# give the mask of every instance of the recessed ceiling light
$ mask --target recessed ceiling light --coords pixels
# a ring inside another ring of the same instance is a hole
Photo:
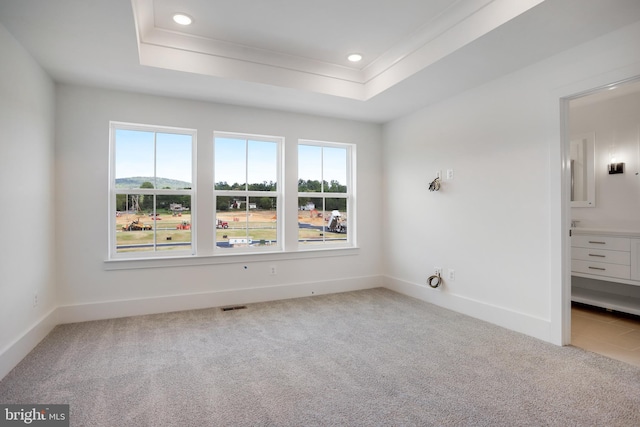
[[[356,53],[351,53],[353,54],[348,55],[347,59],[352,62],[358,62],[362,60],[363,58],[364,57],[360,54]]]
[[[193,19],[189,16],[185,14],[179,13],[177,13],[173,15],[173,19],[177,24],[184,25],[190,25],[193,21]]]

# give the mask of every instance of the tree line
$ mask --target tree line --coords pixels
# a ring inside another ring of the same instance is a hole
[[[144,212],[153,212],[153,195],[119,194],[116,197],[116,210],[125,211],[138,209]],[[347,187],[334,180],[329,181],[307,180],[299,179],[298,184],[298,192],[321,192],[323,189],[325,193],[346,193]],[[216,190],[259,191],[276,191],[277,183],[273,181],[249,184],[241,184],[237,183],[229,184],[225,181],[215,183]],[[191,196],[185,195],[156,195],[156,211],[163,210],[169,210],[171,204],[181,204],[185,209],[189,209],[191,204]],[[218,211],[224,211],[246,208],[247,198],[227,196],[218,196],[216,202]],[[277,198],[273,197],[248,197],[248,203],[256,205],[256,209],[267,210],[275,210]],[[330,198],[324,197],[324,210],[346,210],[346,198]],[[313,203],[317,209],[323,209],[323,197],[299,197],[299,206],[305,206],[309,203]],[[153,183],[146,181],[139,186],[144,189],[154,189]]]

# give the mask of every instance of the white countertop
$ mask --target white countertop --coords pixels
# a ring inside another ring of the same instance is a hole
[[[629,230],[609,228],[596,228],[576,227],[571,228],[573,235],[603,235],[616,236],[635,237],[640,238],[640,230]]]

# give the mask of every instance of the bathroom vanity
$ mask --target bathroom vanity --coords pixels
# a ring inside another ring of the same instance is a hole
[[[588,289],[572,286],[572,301],[579,302],[608,309],[640,315],[640,231],[598,229],[572,228],[571,247],[572,259],[571,264],[572,276],[596,280],[597,286],[592,286]],[[625,287],[618,284],[634,287],[625,292]]]

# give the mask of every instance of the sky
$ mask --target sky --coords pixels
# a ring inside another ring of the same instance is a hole
[[[229,184],[250,182],[248,183],[277,182],[277,144],[273,142],[246,140],[241,138],[217,137],[215,141],[215,182],[221,182],[225,181]],[[347,162],[346,149],[333,147],[324,147],[309,145],[299,145],[298,152],[298,179],[324,181],[336,180],[342,184],[346,184],[346,166]],[[248,165],[249,172],[248,179],[246,178],[247,170],[246,165]]]
[[[347,161],[345,148],[328,147],[324,147],[309,145],[299,145],[298,152],[298,175],[299,179],[308,180],[315,180],[319,181],[324,180],[328,182],[335,180],[342,184],[346,184],[346,169]]]
[[[216,137],[215,142],[214,182],[226,182],[230,185],[236,183],[242,184],[247,183],[278,182],[277,169],[277,143],[273,142],[247,140],[240,138]]]
[[[217,137],[215,142],[214,182],[246,183],[278,182],[277,167],[278,146],[275,142],[248,140],[241,138]],[[122,178],[142,176],[154,177],[154,132],[133,130],[117,129],[115,149],[116,161],[116,178]],[[298,178],[305,180],[324,180],[328,182],[334,180],[346,185],[346,176],[347,154],[346,149],[337,147],[323,147],[311,145],[298,145]],[[192,135],[164,133],[155,133],[156,141],[156,176],[190,182],[192,173]]]
[[[147,177],[154,177],[154,132],[117,129],[115,153],[116,157],[116,167],[115,178],[121,178],[136,177],[140,176]],[[191,183],[192,179],[192,135],[161,133],[156,133],[156,177],[174,179]]]

